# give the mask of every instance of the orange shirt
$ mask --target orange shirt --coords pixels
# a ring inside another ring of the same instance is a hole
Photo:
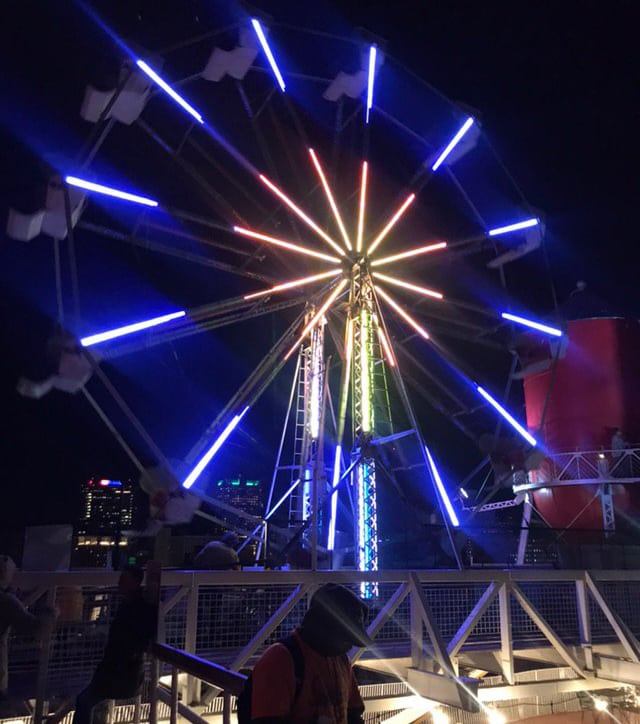
[[[364,706],[347,656],[323,657],[306,644],[296,632],[296,637],[304,659],[304,677],[301,689],[297,697],[294,664],[291,654],[283,644],[275,643],[267,649],[254,668],[252,678],[252,720],[264,718],[276,718],[285,719],[295,724],[348,724],[348,713],[362,713]]]

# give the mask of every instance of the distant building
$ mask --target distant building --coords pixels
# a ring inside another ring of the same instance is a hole
[[[225,503],[241,510],[246,513],[260,517],[262,517],[264,510],[263,491],[262,482],[258,480],[250,480],[239,474],[236,478],[219,480],[215,486],[212,497]],[[233,518],[232,514],[228,515],[221,511],[219,515],[224,521]]]
[[[81,485],[81,515],[77,525],[74,543],[73,562],[74,567],[115,567],[127,562],[127,539],[122,536],[123,531],[133,528],[136,517],[136,494],[132,482],[100,478],[92,478]]]

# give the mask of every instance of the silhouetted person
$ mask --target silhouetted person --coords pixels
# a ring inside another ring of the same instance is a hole
[[[612,437],[611,442],[612,456],[614,460],[618,460],[622,455],[627,446],[626,441],[622,432],[619,428],[616,428]]]
[[[195,568],[203,570],[236,570],[240,569],[240,563],[238,555],[235,549],[238,547],[239,541],[237,534],[233,532],[229,531],[222,536],[220,540],[211,542],[205,545],[196,557],[194,564]]]
[[[9,637],[11,629],[21,634],[38,636],[46,630],[47,626],[52,625],[55,615],[55,611],[47,608],[37,615],[32,614],[19,599],[11,588],[11,585],[16,568],[14,561],[9,556],[2,554],[0,558],[0,702],[7,697],[8,689],[8,659]]]
[[[157,626],[157,610],[155,604],[147,599],[141,585],[144,575],[142,569],[134,566],[128,566],[123,569],[118,584],[119,591],[124,594],[124,598],[111,624],[103,657],[96,670],[90,683],[77,697],[73,724],[90,724],[94,707],[103,701],[109,699],[128,699],[137,695],[144,679],[144,654],[155,638]]]
[[[362,724],[364,707],[347,653],[354,646],[366,646],[371,643],[364,628],[364,619],[367,607],[355,594],[345,587],[335,584],[324,584],[313,596],[300,628],[295,631],[288,643],[275,643],[267,649],[257,663],[252,673],[251,706],[251,721],[262,724]]]

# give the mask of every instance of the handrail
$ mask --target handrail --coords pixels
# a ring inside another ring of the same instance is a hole
[[[232,695],[237,696],[241,693],[247,680],[246,676],[192,654],[190,654],[166,644],[154,643],[152,647],[152,654],[159,660],[224,691]]]

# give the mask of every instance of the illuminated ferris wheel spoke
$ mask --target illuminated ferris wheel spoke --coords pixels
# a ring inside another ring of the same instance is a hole
[[[341,479],[342,457],[342,446],[345,427],[350,384],[351,365],[353,350],[353,321],[348,315],[345,324],[344,361],[342,372],[341,388],[340,392],[336,439],[336,447],[334,455],[334,465],[332,479],[332,491],[330,501],[330,514],[327,546],[328,550],[334,550],[338,496],[338,486]]]
[[[430,339],[428,332],[410,315],[378,285],[374,285],[375,290],[387,303],[399,315],[405,320],[407,324],[413,328],[416,332],[426,340]]]
[[[81,338],[79,343],[84,347],[89,347],[114,339],[118,338],[167,323],[171,321],[185,317],[186,313],[183,309],[179,311],[137,322]]]
[[[411,193],[405,200],[386,225],[374,240],[368,249],[367,252],[369,256],[372,254],[386,237],[416,198],[415,194]]]
[[[309,148],[309,153],[319,177],[338,226],[348,250],[352,250],[352,245],[342,219],[324,172],[319,160],[315,152],[312,148]]]
[[[562,330],[550,326],[539,322],[506,312],[502,312],[501,315],[502,318],[515,323],[519,325],[534,329],[548,335],[558,337],[562,336]]]
[[[479,385],[475,385],[477,391],[523,438],[533,447],[537,446],[537,441],[522,424],[517,421],[498,401],[483,388]]]
[[[365,160],[362,165],[361,180],[359,203],[358,223],[357,230],[357,239],[356,248],[357,252],[362,252],[362,246],[366,200],[368,164]]]
[[[320,308],[304,328],[297,341],[286,354],[284,359],[288,360],[292,354],[296,351],[302,341],[310,331],[314,328],[347,285],[348,280],[343,278]]]
[[[535,217],[511,223],[503,226],[490,229],[487,233],[488,237],[493,237],[511,233],[536,226],[540,224],[540,219],[536,217]]]
[[[271,294],[289,289],[303,286],[313,282],[329,278],[340,273],[340,270],[331,270],[326,272],[280,284],[265,290],[243,296],[245,300],[248,300]]]
[[[429,253],[443,249],[447,247],[447,242],[437,242],[400,253],[378,259],[373,260],[369,263],[372,267],[379,266],[415,257],[424,254]]]
[[[387,362],[391,367],[395,367],[396,365],[394,354],[390,343],[384,330],[382,325],[381,325],[377,315],[375,317],[375,322],[380,343],[385,355]]]
[[[443,294],[434,290],[407,282],[378,272],[372,272],[373,277],[381,280],[393,285],[410,290],[422,295],[439,300],[444,299]]]
[[[317,258],[334,263],[338,263],[341,261],[337,258],[282,239],[280,239],[244,228],[238,226],[234,226],[233,231],[249,238],[255,239],[287,249],[305,255]]]
[[[299,207],[280,189],[264,175],[260,173],[259,177],[262,182],[297,215],[341,256],[345,256],[345,252],[340,245],[336,242],[325,232]]]

